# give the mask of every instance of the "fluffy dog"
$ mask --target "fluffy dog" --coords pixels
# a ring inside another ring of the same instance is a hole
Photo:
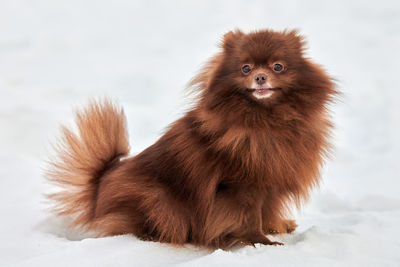
[[[266,235],[292,232],[296,227],[295,221],[286,220],[288,206],[294,203],[299,207],[312,188],[318,184],[321,165],[329,149],[329,135],[332,125],[329,119],[327,107],[337,93],[332,80],[321,67],[304,56],[304,40],[294,31],[279,32],[264,30],[246,34],[238,30],[224,35],[220,52],[208,62],[198,76],[192,80],[191,87],[199,95],[196,104],[183,117],[171,124],[159,140],[136,156],[128,157],[129,147],[124,114],[121,108],[107,100],[93,102],[84,110],[77,113],[78,133],[65,128],[58,159],[54,160],[49,172],[49,179],[61,187],[60,192],[49,196],[55,201],[55,211],[62,215],[73,215],[73,224],[95,232],[101,236],[125,234],[130,233],[141,239],[178,244],[190,243],[201,246],[226,249],[236,245],[281,244],[270,240]]]

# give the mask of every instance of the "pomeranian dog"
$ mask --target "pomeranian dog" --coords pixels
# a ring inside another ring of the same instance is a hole
[[[84,110],[77,113],[77,132],[63,127],[63,141],[59,143],[58,158],[53,160],[48,172],[48,178],[59,186],[60,191],[49,196],[55,203],[55,211],[61,215],[70,215],[73,219],[73,225],[96,233],[100,236],[132,234],[141,239],[181,245],[187,243],[205,247],[228,249],[234,246],[253,245],[257,243],[272,245],[282,244],[270,240],[267,235],[290,233],[296,229],[296,222],[286,219],[290,205],[300,206],[307,198],[311,189],[319,183],[321,165],[329,150],[329,137],[332,125],[329,119],[328,106],[334,99],[337,92],[332,80],[319,65],[314,63],[304,55],[304,41],[295,30],[279,32],[268,30],[245,33],[238,30],[224,34],[220,52],[212,58],[192,81],[190,86],[198,95],[196,104],[183,117],[171,124],[162,137],[155,143],[136,156],[128,157],[129,148],[124,111],[108,100],[93,102]]]

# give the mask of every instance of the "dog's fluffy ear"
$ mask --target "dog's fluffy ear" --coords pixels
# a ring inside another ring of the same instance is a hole
[[[284,33],[285,33],[287,37],[287,41],[290,42],[291,45],[302,52],[303,52],[307,45],[306,46],[306,42],[303,36],[298,33],[300,32],[296,29],[292,30],[285,30]]]
[[[244,37],[244,33],[239,30],[234,30],[236,31],[230,31],[223,35],[222,48],[226,51],[231,51],[240,40],[243,35]]]

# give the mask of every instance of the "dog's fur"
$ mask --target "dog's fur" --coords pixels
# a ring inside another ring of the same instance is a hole
[[[329,149],[328,138],[332,126],[329,120],[327,105],[333,100],[336,93],[333,82],[322,69],[304,56],[302,38],[294,31],[277,32],[266,30],[247,34],[237,31],[225,34],[219,53],[211,59],[202,71],[190,84],[199,95],[196,105],[180,119],[173,123],[159,140],[138,155],[128,158],[129,147],[123,111],[107,100],[92,103],[86,110],[77,113],[78,134],[64,127],[64,137],[58,160],[54,161],[49,171],[49,178],[63,189],[49,197],[56,201],[56,211],[60,214],[73,216],[75,226],[80,226],[104,236],[131,233],[142,239],[177,244],[189,243],[212,248],[229,248],[235,245],[280,244],[269,240],[266,234],[289,233],[296,228],[294,221],[285,220],[289,204],[294,203],[298,206],[306,199],[311,189],[318,184],[320,168]],[[265,73],[269,82],[273,84],[272,95],[266,98],[257,98],[251,85],[257,72]],[[271,69],[272,62],[283,62],[284,71],[277,73]],[[244,74],[241,70],[243,63],[253,67],[251,75]]]

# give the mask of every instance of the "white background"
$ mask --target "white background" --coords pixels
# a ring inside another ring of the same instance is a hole
[[[400,5],[396,1],[173,1],[25,0],[0,0],[0,265],[26,266],[153,266],[181,264],[185,266],[330,266],[400,266],[400,200],[399,195],[400,159]],[[322,186],[315,191],[310,202],[295,216],[301,226],[292,235],[280,238],[287,244],[282,247],[259,246],[230,251],[210,251],[189,246],[181,248],[138,240],[131,236],[124,236],[94,239],[66,229],[65,222],[49,214],[42,194],[52,189],[43,178],[45,163],[52,151],[50,144],[56,140],[60,123],[72,124],[72,110],[86,103],[89,98],[107,96],[117,99],[124,106],[128,119],[132,153],[137,153],[156,141],[167,125],[182,115],[185,110],[184,88],[205,60],[216,53],[222,34],[236,28],[244,30],[298,28],[309,42],[308,56],[323,65],[336,80],[343,98],[331,108],[336,126],[334,138],[335,152],[325,165]]]

